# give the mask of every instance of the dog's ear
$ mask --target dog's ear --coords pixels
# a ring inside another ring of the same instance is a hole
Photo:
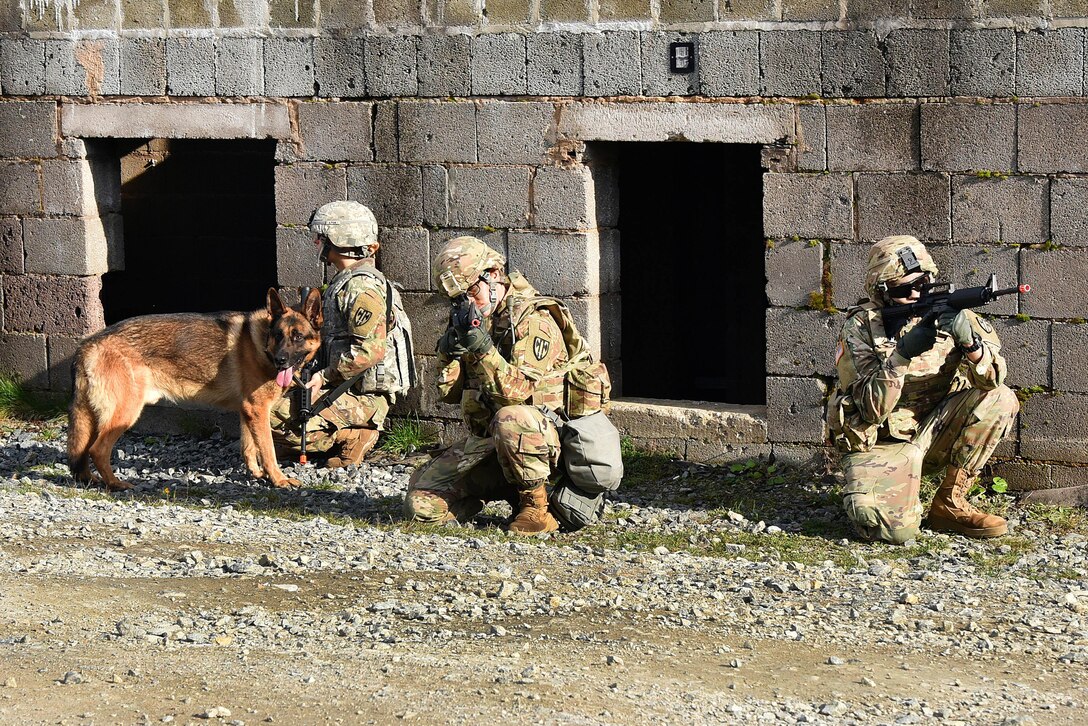
[[[277,288],[269,288],[267,295],[267,310],[274,319],[280,317],[285,313],[287,309],[280,296]]]
[[[318,288],[310,288],[306,297],[302,305],[302,313],[310,322],[315,329],[320,329],[323,324],[323,311],[322,306],[321,293]]]

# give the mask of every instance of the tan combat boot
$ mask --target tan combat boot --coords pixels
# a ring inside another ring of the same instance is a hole
[[[521,490],[519,494],[519,502],[520,510],[508,528],[511,533],[522,535],[532,535],[549,532],[557,531],[559,526],[557,521],[548,510],[547,491],[542,481],[535,487],[528,489]]]
[[[935,496],[928,515],[928,526],[933,530],[957,532],[969,537],[981,538],[996,537],[1006,534],[1008,529],[1006,520],[998,516],[985,513],[978,510],[967,501],[967,495],[973,478],[965,470],[950,467],[947,471],[943,482]]]
[[[372,429],[351,428],[338,431],[334,439],[340,443],[339,455],[329,458],[326,463],[326,468],[338,468],[361,464],[366,454],[374,448],[379,436],[379,431]]]

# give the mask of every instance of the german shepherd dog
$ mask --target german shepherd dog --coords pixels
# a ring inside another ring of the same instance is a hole
[[[240,412],[242,457],[254,478],[268,478],[277,487],[301,486],[297,480],[286,478],[277,464],[270,424],[270,407],[291,383],[294,371],[312,360],[319,347],[322,316],[320,292],[314,288],[297,308],[287,307],[274,287],[267,292],[267,307],[250,313],[176,314],[139,316],[119,322],[83,340],[76,354],[74,366],[74,397],[69,410],[68,463],[74,478],[81,483],[102,483],[110,491],[128,489],[132,485],[117,478],[110,465],[112,451],[120,436],[136,422],[145,405],[161,400],[198,402]],[[91,459],[102,480],[90,473]]]

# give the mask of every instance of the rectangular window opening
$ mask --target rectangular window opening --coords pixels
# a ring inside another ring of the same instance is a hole
[[[107,325],[140,314],[257,309],[263,305],[268,288],[276,285],[274,166],[275,142],[270,140],[211,140],[147,139],[109,141],[120,161],[121,187],[121,210],[124,228],[124,269],[103,275],[102,301]]]
[[[594,144],[596,155],[617,170],[613,181],[617,188],[622,310],[620,343],[623,396],[757,405],[765,403],[766,339],[765,246],[762,230],[762,146],[753,144],[655,142]]]

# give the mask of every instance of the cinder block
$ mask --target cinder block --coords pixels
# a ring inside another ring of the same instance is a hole
[[[127,30],[154,30],[166,27],[166,0],[121,0],[120,6],[122,29]]]
[[[310,28],[318,26],[317,17],[316,0],[268,0],[268,24],[273,28]],[[336,6],[335,1],[323,4]]]
[[[914,17],[922,19],[974,19],[977,14],[977,6],[964,0],[912,0],[912,13]]]
[[[431,250],[436,254],[441,247],[454,238],[466,235],[476,237],[493,249],[507,255],[507,231],[499,229],[487,229],[481,228],[469,229],[444,227],[430,232],[431,244]]]
[[[388,26],[417,28],[421,26],[420,3],[412,0],[374,0],[373,5],[374,16],[377,23]],[[365,13],[365,9],[361,9],[361,13]]]
[[[790,308],[768,308],[766,312],[767,360],[767,371],[772,374],[810,376],[834,374],[834,353],[843,320],[842,315],[831,315],[817,310],[797,310]]]
[[[430,269],[431,258],[428,231],[420,227],[392,227],[380,229],[380,247],[378,261],[379,269],[390,279],[400,284],[405,290],[424,292],[431,290]]]
[[[484,101],[477,104],[476,121],[476,130],[478,137],[478,158],[480,163],[507,164],[541,164],[549,146],[549,138],[555,137],[555,105],[550,103],[495,101]]]
[[[885,40],[888,67],[887,80],[887,95],[891,97],[929,97],[949,95],[949,35],[946,29],[899,29],[890,33]]]
[[[640,37],[638,31],[618,31],[584,35],[583,43],[584,94],[592,97],[638,95],[641,89]]]
[[[1016,41],[1014,33],[1011,29],[966,29],[950,31],[950,93],[955,96],[1006,97],[1015,95]]]
[[[923,240],[948,240],[950,236],[950,181],[948,175],[931,173],[917,174],[874,174],[865,173],[857,175],[858,235],[865,240],[877,240],[893,234],[911,234]]]
[[[831,266],[832,298],[833,304],[836,308],[844,310],[868,297],[865,287],[866,268],[871,244],[831,243]]]
[[[525,35],[510,33],[477,35],[473,38],[471,55],[472,83],[473,94],[486,96],[499,95],[524,95],[527,91],[526,50]]]
[[[699,87],[702,95],[724,97],[755,96],[760,93],[761,81],[759,70],[760,33],[751,31],[713,31],[700,34],[696,52]],[[667,53],[667,46],[663,51]]]
[[[922,163],[923,169],[949,171],[963,171],[984,170],[1009,172],[1015,167],[1016,110],[1012,104],[990,104],[936,103],[921,105],[921,143]]]
[[[316,95],[315,82],[313,38],[272,37],[264,39],[264,74],[265,94],[274,97],[310,97]]]
[[[45,102],[0,102],[0,157],[40,157],[55,156],[57,152],[57,131],[56,104],[50,101]]]
[[[460,227],[525,227],[528,221],[529,209],[529,170],[523,167],[453,167],[448,171],[449,191],[450,224]]]
[[[1018,249],[1001,246],[931,245],[926,246],[940,270],[939,280],[955,283],[959,288],[985,285],[991,273],[996,274],[1000,287],[1010,287],[1016,284],[1018,271],[1017,263]],[[977,311],[990,315],[1013,315],[1017,313],[1017,296],[1005,296]]]
[[[715,4],[712,0],[660,0],[659,18],[661,23],[675,24],[686,23],[704,23],[716,21]]]
[[[76,41],[62,40],[46,40],[46,92],[59,95],[84,96],[116,95],[119,91],[120,69],[119,41],[106,39]]]
[[[417,61],[416,36],[391,36],[369,35],[366,40],[365,49],[367,76],[367,91],[370,96],[383,97],[417,96],[419,88],[416,66]]]
[[[1082,96],[1084,69],[1084,29],[1069,27],[1045,31],[1039,30],[1017,33],[1016,93],[1020,96]]]
[[[520,270],[542,294],[563,297],[578,295],[596,295],[600,293],[599,265],[600,261],[598,238],[597,233],[579,234],[553,234],[538,232],[510,232],[508,265],[512,269]]]
[[[1067,246],[1088,246],[1088,180],[1077,178],[1056,178],[1050,182],[1050,234],[1053,242]]]
[[[636,21],[643,21],[651,16],[650,0],[599,0],[598,17],[600,22],[631,20]]]
[[[834,171],[910,171],[918,168],[918,107],[912,103],[884,103],[859,105],[828,105],[827,110],[827,142],[828,168]]]
[[[281,287],[319,287],[323,284],[324,264],[320,262],[318,248],[313,243],[313,236],[305,225],[291,228],[277,227],[276,234],[277,285]]]
[[[764,175],[764,205],[763,218],[764,234],[769,237],[791,237],[795,235],[807,238],[853,238],[853,224],[852,181],[849,174],[781,174],[769,173]]]
[[[46,48],[45,41],[31,38],[7,37],[0,39],[0,88],[5,96],[36,96],[45,94],[45,70]]]
[[[603,298],[595,296],[567,298],[564,301],[571,313],[576,325],[592,354],[599,360],[603,359],[601,352],[604,349],[601,308]],[[615,329],[618,333],[618,325]],[[610,350],[618,350],[617,347]]]
[[[4,317],[6,329],[10,332],[57,334],[80,337],[105,327],[101,303],[101,277],[95,275],[78,277],[55,275],[28,275],[4,275],[3,280]]]
[[[816,378],[801,378],[768,376],[766,380],[766,399],[768,439],[773,442],[820,443],[826,440],[824,420],[824,404],[827,387],[824,382]]]
[[[40,165],[36,162],[6,162],[0,162],[0,214],[19,215],[40,213],[42,209],[42,197],[40,189]]]
[[[767,281],[766,292],[770,305],[781,306],[800,307],[808,305],[811,292],[822,290],[823,262],[823,245],[816,241],[801,240],[797,241],[775,241],[772,247],[768,247],[765,258],[765,269]]]
[[[599,327],[600,347],[595,353],[600,360],[604,360],[609,369],[613,381],[622,385],[622,367],[618,359],[621,349],[622,332],[620,323],[622,311],[622,296],[618,294],[601,295],[598,299],[598,315],[597,322]]]
[[[1027,458],[1063,462],[1088,463],[1088,396],[1072,393],[1042,394],[1033,396],[1022,404],[1020,418],[1021,422],[1020,445],[1021,454]]]
[[[1088,352],[1088,325],[1054,323],[1052,330],[1053,372],[1053,385],[1057,390],[1080,392],[1088,392],[1088,367],[1084,366],[1085,356]],[[1045,324],[1031,321],[1039,326]]]
[[[586,167],[569,168],[550,166],[538,168],[533,178],[532,187],[533,212],[532,227],[547,229],[590,229],[596,226],[595,199],[592,176]]]
[[[403,416],[428,416],[440,429],[439,437],[444,444],[448,445],[465,436],[467,432],[462,428],[460,404],[449,404],[441,402],[436,384],[439,374],[438,360],[434,354],[436,341],[422,339],[414,329],[413,336],[416,355],[417,374],[420,385],[398,400],[391,412]],[[442,421],[433,421],[435,417]]]
[[[1020,282],[1032,284],[1032,291],[1028,294],[1021,296],[1020,311],[1033,317],[1054,318],[1088,318],[1088,295],[1084,294],[1083,281],[1088,278],[1088,250],[1080,248],[1045,251],[1024,249],[1020,253]]]
[[[325,97],[356,98],[366,96],[365,79],[365,71],[366,63],[364,47],[364,40],[362,36],[341,38],[321,36],[314,40],[315,81],[317,86],[318,95]]]
[[[216,64],[216,91],[219,96],[259,96],[264,94],[264,75],[263,42],[261,38],[223,37],[215,40]]]
[[[320,0],[320,28],[327,30],[349,31],[362,29],[372,22],[368,16],[371,6],[352,0]],[[314,0],[306,0],[306,8],[297,14],[302,22],[307,23],[309,27],[315,26],[313,15]],[[289,20],[291,16],[290,0],[282,0]],[[382,4],[381,0],[372,6],[376,17],[380,13]]]
[[[1053,488],[1078,487],[1082,487],[1088,484],[1088,468],[1084,467],[1071,467],[1054,465],[1049,468],[1051,472]],[[1010,479],[1010,488],[1012,488],[1012,482]]]
[[[613,158],[598,161],[597,159],[588,160],[590,171],[593,177],[596,214],[596,223],[599,228],[618,226],[619,220],[619,175],[617,161]]]
[[[432,165],[422,166],[423,200],[422,199],[424,225],[444,226],[449,223],[448,188],[448,181],[447,170],[444,166]]]
[[[298,124],[305,158],[330,162],[343,161],[369,161],[373,159],[371,128],[373,103],[343,101],[339,102],[306,102],[298,104]]]
[[[807,171],[824,171],[827,167],[827,132],[826,107],[822,104],[799,104],[795,107],[797,114],[797,129],[796,133],[797,159],[797,165],[800,170]]]
[[[120,94],[124,95],[153,96],[163,95],[166,91],[166,40],[159,38],[121,38]]]
[[[418,45],[418,87],[419,95],[427,97],[459,97],[471,95],[471,45],[470,36],[461,34],[455,35],[429,35],[421,36]]]
[[[22,227],[22,222],[18,219],[0,219],[0,274],[21,274],[25,272]]]
[[[829,97],[882,97],[885,92],[885,62],[875,35],[866,31],[826,31],[822,35],[823,95]]]
[[[347,198],[346,172],[344,168],[328,168],[324,165],[310,164],[278,165],[275,170],[275,181],[277,220],[278,224],[307,224],[314,210],[322,204]]]
[[[28,218],[24,220],[24,240],[27,272],[58,275],[97,275],[111,270],[109,249],[111,241],[107,235],[106,221],[97,217],[81,218]]]
[[[1039,177],[1014,177],[998,180],[973,177],[954,176],[952,180],[952,199],[953,239],[958,242],[1036,244],[1044,242],[1048,236],[1050,217],[1047,180]]]
[[[1088,135],[1088,105],[1074,104],[1041,103],[1032,105],[1022,104],[1018,106],[1018,166],[1020,173],[1033,173],[1052,174],[1058,172],[1088,173],[1088,148],[1083,141]]]
[[[802,30],[778,30],[761,33],[760,48],[761,84],[763,96],[791,96],[796,97],[822,93],[822,45],[820,33]]]
[[[583,34],[558,32],[556,33],[533,33],[526,36],[527,48],[527,91],[529,95],[552,96],[582,96],[582,72]],[[578,2],[582,6],[584,14],[584,3]]]
[[[167,88],[167,94],[173,96],[215,96],[215,50],[212,38],[184,37],[171,37],[166,39]]]
[[[991,474],[1002,477],[1008,482],[1010,491],[1028,491],[1053,488],[1052,477],[1052,467],[1048,464],[1039,464],[1020,461],[991,461]]]
[[[77,337],[66,336],[55,334],[48,336],[47,347],[48,371],[49,389],[57,391],[70,391],[72,387],[72,364],[81,339]]]
[[[423,218],[421,167],[396,165],[358,165],[349,167],[347,171],[348,197],[360,202],[371,208],[381,226],[410,226],[422,224]]]
[[[406,312],[412,323],[413,331],[413,342],[417,354],[433,354],[436,350],[437,342],[445,332],[449,325],[450,306],[441,302],[441,298],[429,292],[404,292],[402,298]],[[429,385],[434,386],[434,379],[430,379]]]
[[[917,0],[853,0],[847,4],[845,19],[849,21],[869,21],[887,19],[898,19],[910,15],[911,7]]]
[[[396,101],[374,103],[375,110],[373,116],[375,161],[394,162],[399,159],[398,141],[399,105]]]
[[[42,162],[43,202],[45,213],[51,215],[86,216],[97,216],[99,212],[95,197],[95,182],[92,176],[90,163],[85,159],[47,159]]]
[[[539,0],[539,12],[540,20],[547,23],[569,23],[576,22],[585,23],[590,21],[587,4],[578,0]],[[491,18],[489,13],[489,23]]]
[[[658,32],[648,31],[641,34],[642,94],[648,96],[687,96],[699,93],[699,75],[702,58],[699,48],[696,52],[696,71],[688,74],[671,73],[669,66],[669,47],[671,43],[696,41],[700,38],[691,34],[679,32]]]
[[[470,163],[477,161],[476,110],[473,102],[403,101],[398,106],[400,137],[400,157],[402,161],[420,161]]]
[[[995,319],[989,319],[1001,340],[1001,354],[1008,366],[1007,384],[1018,387],[1035,386],[1050,386],[1050,323],[1046,321],[1020,321],[1013,319]],[[1055,348],[1055,358],[1057,358],[1057,342]],[[1088,375],[1084,379],[1088,383]]]
[[[29,334],[0,334],[0,373],[13,376],[21,381],[27,388],[44,389],[49,387],[48,365],[46,351],[46,339],[45,335]]]
[[[748,20],[779,20],[777,2],[773,0],[731,0],[727,3],[719,3],[718,18],[722,22]]]
[[[599,229],[598,234],[600,253],[600,286],[602,294],[613,293],[619,293],[621,289],[621,249],[620,245],[621,237],[620,231],[616,229]],[[618,314],[614,322],[616,326],[620,326],[620,319]]]

